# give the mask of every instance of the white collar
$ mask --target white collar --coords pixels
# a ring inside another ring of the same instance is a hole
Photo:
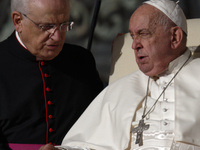
[[[15,34],[18,41],[26,50],[27,48],[26,47],[21,40],[19,36],[19,34],[16,30],[15,33]]]
[[[187,48],[187,50],[180,56],[171,62],[170,62],[167,71],[166,69],[166,74],[169,74],[177,71],[183,64],[190,56],[191,55],[191,51]]]

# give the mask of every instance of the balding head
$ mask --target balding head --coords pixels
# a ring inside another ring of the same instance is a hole
[[[70,5],[69,0],[11,0],[11,12],[15,11],[22,12],[26,14],[31,13],[32,9],[33,8],[34,8],[33,4],[34,5],[37,7],[42,4],[47,5],[51,7],[54,6],[54,8],[58,8],[60,7],[55,7],[59,4],[58,2],[62,3],[62,6],[66,9],[70,11]]]

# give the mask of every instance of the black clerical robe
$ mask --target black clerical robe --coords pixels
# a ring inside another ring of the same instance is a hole
[[[97,94],[101,91],[103,87],[96,68],[94,59],[91,53],[83,48],[75,45],[65,44],[60,54],[54,59],[50,61],[37,61],[35,56],[34,56],[26,49],[21,46],[17,40],[14,33],[8,38],[8,39],[0,43],[0,150],[5,148],[3,143],[13,143],[36,144],[40,144],[51,143],[59,145],[67,132],[74,123]]]

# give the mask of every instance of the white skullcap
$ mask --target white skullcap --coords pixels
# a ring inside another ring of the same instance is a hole
[[[173,21],[177,26],[181,27],[181,28],[187,35],[187,25],[186,18],[182,10],[179,5],[175,2],[170,0],[150,0],[143,3],[145,3],[151,5],[155,7],[161,11]]]

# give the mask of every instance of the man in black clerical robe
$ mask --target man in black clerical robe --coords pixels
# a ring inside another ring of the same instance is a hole
[[[0,43],[0,149],[6,149],[6,145],[11,143],[36,144],[41,144],[50,143],[58,145],[61,144],[62,140],[67,132],[94,98],[103,88],[102,83],[97,72],[94,59],[91,53],[82,47],[68,44],[64,44],[63,48],[59,55],[52,60],[47,61],[39,60],[20,44],[14,32],[8,39]]]

